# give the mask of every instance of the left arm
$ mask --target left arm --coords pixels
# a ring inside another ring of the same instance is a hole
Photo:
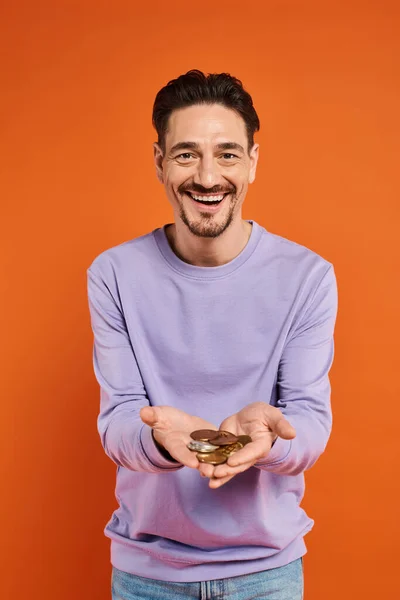
[[[209,487],[220,487],[235,475],[253,466],[263,470],[279,474],[296,475],[310,468],[325,449],[331,430],[332,422],[329,371],[333,361],[334,349],[333,335],[337,312],[337,286],[333,267],[330,266],[300,316],[283,350],[278,369],[276,406],[261,402],[251,404],[238,413],[226,419],[221,425],[221,429],[226,429],[234,433],[251,435],[253,441],[228,459],[227,463],[210,470],[209,465],[200,467],[203,473],[212,478]]]
[[[277,383],[278,389],[278,397],[276,405],[294,428],[297,436],[289,440],[278,437],[268,454],[255,464],[258,468],[276,473],[295,475],[308,469],[314,464],[325,449],[330,435],[332,424],[332,416],[330,398],[331,387],[328,373],[332,365],[334,353],[334,342],[333,337],[337,311],[337,287],[333,267],[329,267],[318,287],[310,304],[284,349],[279,366]]]

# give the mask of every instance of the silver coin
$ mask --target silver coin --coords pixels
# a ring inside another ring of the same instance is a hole
[[[219,447],[207,442],[191,440],[187,446],[191,451],[197,452],[201,452],[206,453],[215,451]]]

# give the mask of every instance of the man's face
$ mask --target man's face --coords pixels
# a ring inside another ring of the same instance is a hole
[[[240,115],[218,104],[212,105],[197,105],[173,111],[168,122],[164,155],[158,143],[154,143],[154,154],[158,178],[164,184],[168,198],[173,208],[176,222],[179,218],[194,235],[202,237],[216,237],[222,234],[233,221],[241,219],[241,209],[249,184],[254,181],[258,157],[258,145],[254,144],[249,156],[247,135],[244,121]]]

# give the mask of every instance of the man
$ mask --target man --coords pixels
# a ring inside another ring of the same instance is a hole
[[[116,493],[119,504],[104,532],[111,538],[112,586],[114,600],[197,598],[239,600],[258,598],[301,600],[303,593],[302,556],[307,552],[303,539],[314,523],[299,506],[304,493],[304,471],[312,466],[326,447],[331,428],[329,371],[333,358],[333,336],[337,307],[336,281],[332,265],[309,249],[270,233],[254,221],[242,220],[242,205],[249,186],[255,179],[259,148],[253,137],[260,124],[251,99],[238,80],[227,74],[206,75],[192,70],[161,89],[154,103],[153,121],[159,137],[154,146],[155,170],[173,208],[175,222],[102,252],[88,268],[88,293],[94,339],[94,370],[102,392],[98,427],[105,452],[118,465]],[[247,435],[253,440],[219,465],[202,463],[188,447],[192,432],[202,429],[223,430],[236,436]]]

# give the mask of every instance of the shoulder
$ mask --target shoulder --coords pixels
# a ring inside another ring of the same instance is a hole
[[[273,266],[275,271],[281,274],[281,277],[298,279],[311,278],[319,281],[329,272],[333,273],[334,269],[333,265],[329,260],[310,248],[302,244],[266,230],[265,228],[259,225],[262,230],[260,244],[260,257],[263,262]]]
[[[268,231],[260,226],[262,230],[257,250],[257,269],[266,287],[267,292],[271,294],[273,289],[280,302],[292,302],[299,308],[307,306],[312,302],[318,290],[320,294],[328,293],[332,299],[332,303],[336,302],[337,288],[336,277],[333,264],[317,252],[302,244]]]
[[[157,253],[157,247],[154,240],[154,233],[156,230],[138,237],[126,241],[102,251],[95,257],[87,268],[87,272],[95,276],[107,278],[113,274],[116,276],[119,272],[129,271],[138,268],[143,268],[146,262],[150,261],[152,256]]]
[[[266,245],[269,245],[271,251],[283,260],[296,261],[297,264],[304,262],[311,264],[317,264],[327,269],[332,265],[327,259],[315,251],[304,245],[267,230],[263,227],[260,226],[262,230],[262,237]]]

